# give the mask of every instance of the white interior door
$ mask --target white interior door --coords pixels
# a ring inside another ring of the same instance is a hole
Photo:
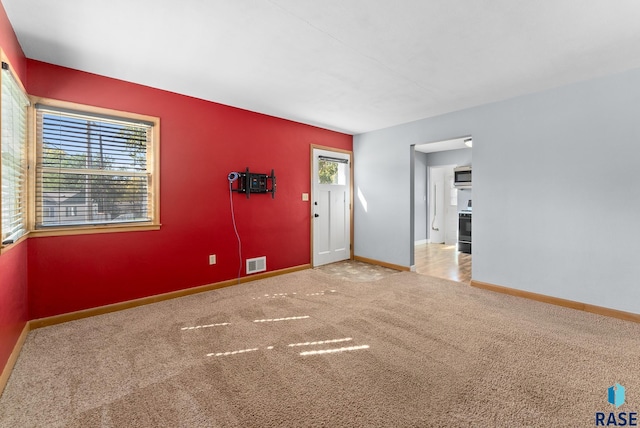
[[[430,170],[429,190],[430,195],[429,202],[429,243],[444,243],[445,239],[444,202],[444,171],[440,168],[431,167]]]
[[[453,245],[457,244],[458,217],[457,194],[457,190],[454,185],[454,177],[453,166],[445,172],[445,244],[449,245]]]
[[[350,184],[350,171],[351,163],[350,154],[317,149],[313,149],[312,205],[313,239],[313,267],[343,260],[350,258],[351,243],[350,224],[351,197]]]

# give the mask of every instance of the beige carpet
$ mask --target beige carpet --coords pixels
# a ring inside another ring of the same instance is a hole
[[[0,402],[0,427],[356,427],[531,426],[594,426],[594,413],[616,411],[607,401],[607,388],[617,382],[626,387],[627,401],[618,411],[640,411],[640,325],[475,289],[462,284],[405,272],[382,275],[380,279],[361,283],[317,270],[309,270],[46,328],[31,331]]]

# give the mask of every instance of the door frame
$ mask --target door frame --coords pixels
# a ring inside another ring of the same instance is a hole
[[[354,168],[353,151],[341,149],[314,144],[310,144],[310,162],[309,166],[310,176],[310,196],[309,203],[310,240],[310,258],[311,268],[315,267],[314,262],[314,217],[313,215],[314,207],[313,203],[314,197],[313,191],[314,187],[313,179],[314,175],[314,149],[322,150],[349,155],[350,162],[349,205],[349,210],[350,234],[349,238],[350,242],[349,260],[354,260],[354,195],[353,193],[354,185],[353,181],[354,177]]]

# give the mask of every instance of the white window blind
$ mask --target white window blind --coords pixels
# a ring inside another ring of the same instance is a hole
[[[152,124],[108,116],[98,115],[36,104],[37,150],[36,175],[36,229],[70,226],[91,226],[126,223],[152,222],[153,215],[151,173],[148,167],[152,162]]]
[[[1,219],[1,241],[3,245],[11,244],[26,233],[26,216],[27,208],[26,177],[27,111],[29,100],[12,74],[7,64],[3,62],[1,76],[1,114],[0,118],[1,132],[0,148],[1,168],[0,182],[2,191],[0,201],[2,214]]]

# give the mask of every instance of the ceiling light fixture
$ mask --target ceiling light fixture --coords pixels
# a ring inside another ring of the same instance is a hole
[[[472,139],[470,138],[466,139],[465,138],[464,143],[465,145],[470,148],[472,147]]]

